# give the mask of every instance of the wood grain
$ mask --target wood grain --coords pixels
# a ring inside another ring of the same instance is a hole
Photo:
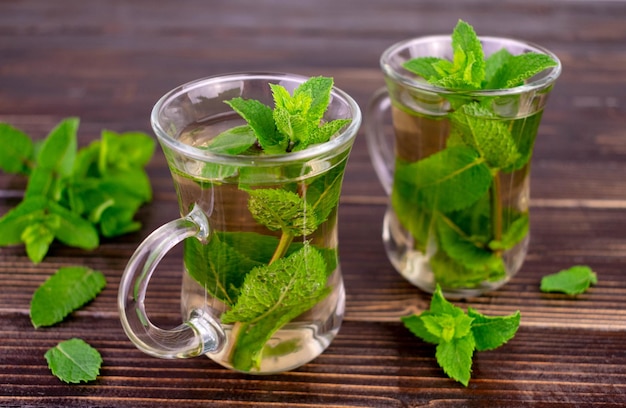
[[[433,347],[414,338],[398,319],[427,308],[430,298],[396,274],[386,257],[380,236],[387,199],[370,163],[363,130],[357,139],[346,172],[340,210],[340,255],[347,293],[346,319],[338,336],[322,356],[299,369],[279,375],[251,376],[226,370],[206,358],[162,361],[142,354],[125,338],[115,305],[120,276],[128,259],[143,237],[178,214],[176,198],[165,160],[159,150],[148,168],[154,191],[154,202],[140,210],[141,231],[112,240],[89,252],[54,244],[43,264],[32,265],[21,247],[0,247],[0,406],[127,407],[179,406],[184,407],[486,407],[618,407],[626,404],[626,157],[626,1],[520,0],[487,1],[329,0],[290,2],[259,0],[153,2],[148,0],[93,2],[74,0],[12,0],[0,2],[0,119],[40,139],[63,117],[80,116],[79,143],[82,147],[98,137],[101,129],[150,131],[149,116],[153,103],[167,90],[192,79],[234,71],[278,71],[333,76],[337,85],[355,97],[364,111],[373,92],[384,84],[378,65],[379,54],[394,42],[414,36],[448,32],[460,17],[469,22],[482,34],[523,38],[551,48],[563,61],[564,71],[552,94],[541,125],[532,164],[531,233],[530,251],[520,272],[503,289],[455,303],[494,315],[522,311],[522,328],[504,348],[475,354],[472,380],[467,388],[449,379],[436,364]],[[59,267],[78,263],[103,271],[109,284],[98,298],[57,326],[35,330],[29,322],[29,304],[33,291]],[[105,362],[100,375],[94,383],[67,386],[51,375],[42,356],[48,348],[70,337],[82,337],[101,352]],[[180,256],[166,256],[150,289],[148,307],[156,322],[165,326],[179,324]],[[575,264],[589,264],[598,274],[600,282],[585,294],[574,297],[539,292],[540,277]],[[0,173],[0,215],[17,205],[26,182],[25,178]]]

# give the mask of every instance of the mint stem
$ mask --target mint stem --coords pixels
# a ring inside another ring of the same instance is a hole
[[[491,198],[492,224],[492,228],[493,240],[500,241],[502,237],[502,213],[501,190],[501,181],[499,176],[499,172],[496,172],[493,177],[493,181],[492,186],[490,190]],[[495,251],[498,253],[499,251]]]
[[[294,237],[292,233],[285,231],[283,231],[278,245],[269,263],[270,264],[283,257],[286,253]]]

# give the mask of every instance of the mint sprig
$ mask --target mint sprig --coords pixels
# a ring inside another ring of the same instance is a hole
[[[438,284],[431,300],[430,309],[418,315],[407,316],[402,318],[404,325],[416,336],[427,342],[436,345],[436,359],[438,363],[449,377],[467,386],[471,377],[471,369],[474,351],[481,351],[492,350],[501,346],[513,338],[519,326],[521,316],[519,311],[507,316],[495,317],[486,316],[469,307],[467,314],[446,300]]]
[[[436,86],[461,92],[453,96],[442,95],[450,101],[451,111],[448,115],[449,131],[445,146],[442,150],[414,162],[397,159],[391,201],[399,220],[415,239],[415,249],[424,253],[431,242],[437,244],[437,249],[430,258],[430,265],[437,282],[448,288],[474,287],[485,281],[498,281],[506,276],[503,253],[523,241],[528,231],[528,212],[521,213],[503,203],[502,181],[502,175],[522,171],[529,162],[541,112],[519,120],[502,118],[494,109],[494,97],[463,97],[465,91],[509,88],[518,86],[542,71],[558,63],[545,54],[529,53],[514,56],[504,48],[485,58],[481,43],[474,30],[468,23],[460,20],[452,33],[452,61],[434,57],[415,58],[406,62],[404,68]]]
[[[225,102],[247,122],[246,127],[235,131],[247,135],[237,142],[237,148],[225,153],[232,154],[240,154],[250,147],[247,129],[251,130],[263,152],[267,154],[281,154],[293,151],[303,150],[312,145],[326,142],[352,120],[346,119],[338,119],[323,123],[323,117],[330,100],[330,95],[334,82],[332,78],[322,77],[314,77],[309,79],[296,88],[291,95],[283,85],[273,84],[267,85],[271,88],[274,104],[274,108],[270,107],[259,101],[238,97]],[[224,139],[233,140],[232,135],[224,135],[233,133],[233,128],[219,135],[208,145],[207,149],[218,152],[226,152],[221,147]]]
[[[223,323],[233,325],[227,358],[232,367],[243,372],[261,370],[263,357],[278,357],[281,352],[287,354],[302,346],[292,339],[276,345],[267,343],[270,338],[286,324],[324,300],[332,290],[327,281],[338,265],[336,248],[322,246],[315,234],[330,218],[339,201],[345,159],[320,174],[297,181],[269,186],[256,181],[267,179],[268,172],[281,172],[282,168],[256,168],[209,164],[203,169],[203,176],[220,180],[238,177],[239,188],[248,194],[247,211],[258,227],[266,229],[268,235],[255,232],[216,232],[206,245],[192,238],[185,242],[185,263],[190,275],[213,297],[223,302],[227,308],[221,317]],[[351,121],[346,119],[323,121],[329,102],[334,80],[324,77],[314,77],[301,84],[291,93],[281,85],[269,84],[274,104],[272,108],[258,101],[236,98],[226,101],[247,123],[227,130],[210,140],[206,148],[215,153],[237,155],[269,154],[274,155],[300,151],[328,141]]]
[[[113,237],[137,230],[141,225],[133,218],[138,209],[152,198],[150,182],[144,169],[153,154],[155,144],[152,138],[140,132],[116,133],[104,129],[100,139],[81,149],[77,149],[78,118],[69,118],[62,121],[41,141],[35,142],[23,132],[7,124],[0,124],[0,144],[6,147],[0,154],[0,169],[10,173],[28,175],[28,181],[22,202],[0,218],[0,246],[24,243],[28,257],[35,263],[41,262],[55,239],[67,245],[85,249],[95,249],[99,244],[99,236]]]

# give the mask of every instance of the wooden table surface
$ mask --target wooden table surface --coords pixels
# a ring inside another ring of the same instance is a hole
[[[249,376],[226,370],[205,357],[186,360],[161,360],[143,354],[132,345],[123,332],[116,307],[118,284],[126,262],[141,240],[155,228],[178,215],[176,197],[162,152],[158,150],[148,168],[155,194],[154,200],[137,214],[144,227],[138,232],[104,242],[92,252],[54,244],[42,264],[32,265],[21,246],[0,248],[0,406],[128,407],[173,406],[258,407],[410,407],[625,406],[626,395],[626,2],[594,0],[465,0],[329,0],[299,1],[253,0],[205,1],[197,0],[161,1],[5,0],[0,3],[0,119],[40,139],[63,117],[80,116],[79,143],[82,147],[99,136],[102,129],[151,131],[148,116],[155,101],[169,89],[196,78],[237,71],[277,71],[330,76],[364,108],[373,92],[384,84],[377,58],[392,43],[412,36],[449,33],[459,17],[474,25],[479,34],[514,37],[539,43],[556,52],[565,67],[545,111],[532,164],[531,245],[523,269],[502,289],[456,304],[494,315],[522,311],[522,324],[515,338],[497,350],[475,354],[472,380],[467,388],[446,377],[436,363],[433,346],[421,342],[407,331],[398,318],[426,308],[431,297],[406,282],[395,272],[385,256],[380,236],[386,198],[370,163],[362,130],[358,137],[347,170],[340,209],[340,253],[347,293],[347,308],[342,330],[324,354],[301,368],[281,375]],[[57,326],[34,330],[29,319],[29,303],[34,290],[60,266],[84,265],[104,272],[109,284],[98,298]],[[81,337],[100,351],[105,362],[96,382],[67,386],[51,374],[42,354],[61,340]],[[180,259],[173,255],[165,260],[150,293],[158,321],[167,326],[179,322]],[[588,264],[598,273],[599,283],[588,292],[577,297],[539,292],[540,277],[577,264]],[[0,215],[17,205],[26,180],[13,175],[0,174]]]

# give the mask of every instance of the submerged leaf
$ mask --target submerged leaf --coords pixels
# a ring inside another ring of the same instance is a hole
[[[462,146],[448,148],[412,164],[397,163],[394,178],[395,186],[393,192],[409,203],[425,209],[437,209],[443,212],[458,210],[470,206],[484,195],[488,190],[492,181],[492,174],[484,159],[479,156],[474,149]]]
[[[249,190],[250,197],[248,203],[248,209],[256,221],[262,225],[273,231],[283,231],[296,236],[309,235],[318,228],[319,221],[313,208],[302,198],[296,193],[289,191],[277,189],[259,189],[255,190]]]

